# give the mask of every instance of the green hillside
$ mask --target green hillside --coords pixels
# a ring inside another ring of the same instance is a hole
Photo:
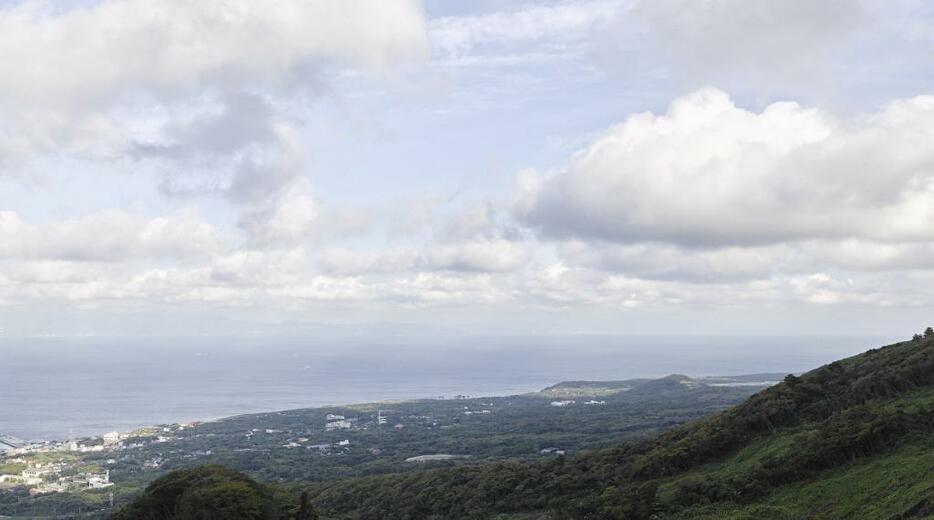
[[[788,375],[781,383],[757,393],[738,406],[641,441],[619,442],[615,447],[537,462],[510,460],[497,462],[464,460],[441,468],[292,485],[276,490],[282,512],[303,493],[321,518],[342,519],[650,519],[668,520],[707,519],[917,519],[934,517],[934,330],[927,335],[838,361],[799,376]],[[626,391],[667,392],[697,384],[683,376],[672,376]],[[564,385],[576,391],[588,387],[582,381]]]
[[[310,486],[312,500],[328,515],[338,518],[487,518],[497,515],[528,515],[558,518],[822,518],[925,518],[934,486],[934,455],[931,450],[934,427],[934,336],[873,350],[817,369],[760,392],[742,404],[704,420],[673,429],[650,440],[539,464],[502,463],[493,465],[470,465],[406,475],[336,481]]]
[[[934,438],[924,436],[908,439],[892,453],[846,463],[840,467],[823,472],[815,478],[777,487],[761,498],[750,503],[725,502],[695,506],[661,518],[682,519],[726,519],[747,520],[763,518],[787,519],[818,518],[826,520],[864,518],[895,519],[911,519],[934,518]],[[709,474],[707,470],[701,470],[687,478],[694,478]]]

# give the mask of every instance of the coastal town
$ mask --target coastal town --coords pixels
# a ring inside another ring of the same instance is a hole
[[[193,422],[138,429],[123,433],[112,431],[97,436],[61,441],[27,441],[8,435],[0,434],[0,492],[7,490],[25,489],[30,497],[56,493],[73,493],[91,490],[107,490],[117,484],[111,475],[112,469],[132,474],[140,472],[126,469],[133,466],[142,471],[158,471],[168,462],[175,462],[179,459],[204,458],[215,454],[216,449],[188,449],[187,444],[203,442],[214,444],[218,441],[207,441],[217,435],[210,433],[202,435],[192,431],[203,423]],[[345,438],[327,442],[312,442],[311,436],[291,435],[291,431],[274,428],[251,428],[243,432],[242,439],[254,447],[238,446],[235,451],[244,452],[279,448],[286,449],[300,448],[325,456],[344,454],[350,449],[351,441]],[[374,417],[350,417],[329,412],[320,423],[324,432],[360,432],[372,427],[386,427],[398,432],[405,428],[402,423],[388,424],[388,416],[378,409]],[[383,451],[378,447],[370,447],[366,452],[377,457]]]
[[[82,454],[116,454],[122,451],[141,448],[149,442],[168,442],[172,438],[166,435],[190,425],[177,425],[172,427],[140,429],[129,433],[109,432],[97,437],[92,437],[79,440],[28,442],[5,435],[4,450],[0,451],[0,490],[22,487],[27,488],[30,496],[43,494],[106,489],[116,485],[111,479],[109,466],[116,464],[116,457],[90,463],[77,455]],[[160,433],[153,436],[156,431]]]
[[[140,454],[149,453],[153,448],[182,440],[180,433],[202,424],[196,422],[137,429],[126,433],[111,431],[98,436],[62,441],[26,441],[5,435],[0,452],[0,491],[21,488],[27,489],[29,496],[90,490],[105,490],[117,484],[111,478],[111,468],[139,459]],[[350,440],[345,439],[330,443],[309,444],[309,437],[287,438],[281,448],[304,448],[324,454],[333,454],[350,446]],[[365,429],[369,426],[355,418],[346,418],[342,415],[326,414],[325,431]],[[142,458],[140,467],[145,470],[159,470],[167,460],[160,451],[156,456]],[[281,429],[253,428],[244,433],[244,438],[251,439],[255,436],[273,436],[284,433]],[[186,456],[211,456],[214,450],[192,450]],[[380,410],[376,420],[377,425],[387,424]]]

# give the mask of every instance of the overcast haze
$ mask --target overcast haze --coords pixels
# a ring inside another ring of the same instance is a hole
[[[31,1],[0,1],[0,336],[385,335],[604,333],[910,334],[934,319],[934,6],[922,0],[629,0],[506,1],[388,0],[323,1],[173,0]]]

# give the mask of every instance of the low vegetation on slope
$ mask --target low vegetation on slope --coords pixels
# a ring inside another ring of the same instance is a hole
[[[731,501],[701,502],[665,517],[671,520],[731,520],[770,519],[793,520],[805,518],[828,520],[846,520],[863,518],[896,520],[930,518],[934,515],[934,439],[927,437],[908,437],[895,451],[874,457],[858,459],[820,473],[817,477],[776,487],[766,495],[754,501]],[[709,476],[716,477],[718,472],[704,468],[685,477],[692,480]],[[727,463],[719,471],[732,471]]]

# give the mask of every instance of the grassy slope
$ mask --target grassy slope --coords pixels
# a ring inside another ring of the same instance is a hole
[[[934,498],[934,438],[912,438],[893,453],[851,463],[843,467],[824,472],[814,479],[779,487],[766,496],[750,504],[726,503],[693,507],[676,514],[660,516],[665,520],[707,519],[712,520],[790,519],[809,518],[827,520],[844,520],[858,518],[934,518],[934,515],[901,516],[923,501]]]
[[[747,504],[728,503],[693,507],[675,514],[662,515],[661,519],[734,519],[738,520],[771,518],[780,519],[814,518],[826,520],[860,518],[899,518],[922,501],[934,498],[934,437],[921,435],[907,438],[895,452],[863,460],[858,460],[839,468],[823,472],[814,478],[774,489],[766,496]],[[725,460],[706,465],[665,482],[659,489],[659,497],[663,503],[672,501],[678,484],[688,479],[726,479],[739,477],[764,460],[785,455],[795,450],[804,438],[814,433],[810,427],[784,431],[752,443]],[[897,409],[909,414],[930,412],[934,407],[934,388],[912,393],[886,403],[884,408]]]
[[[895,519],[908,518],[934,518],[934,434],[916,434],[903,439],[896,450],[869,458],[857,459],[843,466],[821,472],[813,478],[778,487],[750,503],[725,502],[695,506],[675,513],[661,514],[660,519],[709,519],[725,520],[814,518],[825,520],[861,518]],[[659,498],[662,504],[673,502],[679,484],[692,479],[725,481],[734,478],[742,478],[763,461],[787,456],[799,448],[807,438],[817,433],[812,424],[784,430],[751,443],[724,460],[705,465],[666,481],[659,488]],[[934,388],[925,388],[876,405],[879,409],[902,412],[908,415],[928,415],[934,411]],[[916,507],[924,503],[931,503],[930,508]]]

